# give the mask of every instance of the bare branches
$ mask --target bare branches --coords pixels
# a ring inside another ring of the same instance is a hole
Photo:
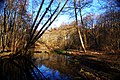
[[[0,37],[0,42],[3,41],[3,48],[5,48],[5,50],[8,46],[10,50],[18,54],[20,53],[25,54],[27,53],[28,49],[30,49],[33,44],[34,46],[34,44],[44,33],[54,21],[58,16],[65,6],[67,4],[68,0],[59,0],[59,3],[54,0],[46,1],[48,0],[41,0],[41,2],[38,11],[34,20],[32,24],[32,20],[29,19],[32,18],[28,15],[32,15],[28,12],[27,11],[27,0],[20,1],[16,2],[14,2],[14,0],[11,1],[13,2],[6,1],[6,3],[4,15],[3,19],[3,21],[1,17],[1,20],[5,23],[1,24],[3,27],[1,29],[1,33],[2,37]],[[15,6],[18,5],[17,7]],[[40,28],[39,30],[37,29]],[[62,3],[63,2],[65,3]],[[52,7],[54,8],[51,8]],[[6,34],[3,34],[4,33]]]
[[[48,10],[50,10],[50,8],[54,0],[51,0],[50,4],[48,6],[45,11],[44,14],[41,17],[39,21],[35,27],[35,29],[33,29],[34,27],[32,27],[33,33],[31,34],[32,35],[30,39],[30,42],[28,43],[29,44],[31,45],[34,44],[37,41],[37,39],[39,39],[42,35],[48,28],[53,22],[57,17],[63,9],[65,6],[68,0],[65,1],[64,5],[61,7],[61,9],[59,9],[62,2],[62,0],[59,1],[58,5],[54,11],[52,11],[50,17],[47,19],[47,21],[43,24],[43,26],[40,28],[40,30],[37,32],[37,34],[35,34],[35,33],[40,23],[41,23],[41,21],[42,21],[46,14],[46,15]],[[59,9],[59,12],[57,13],[58,8]],[[26,47],[28,47],[28,45]],[[55,14],[57,14],[55,15]],[[55,16],[55,17],[54,16]],[[54,18],[53,18],[54,17]],[[46,26],[47,25],[47,26]],[[34,36],[33,36],[34,35]]]
[[[41,2],[40,7],[38,11],[35,19],[32,25],[30,33],[31,37],[32,37],[35,31],[34,29],[34,32],[33,29],[35,24],[38,18],[40,12],[43,6],[45,0],[42,0],[42,4]],[[33,33],[31,32],[33,31]]]
[[[43,34],[54,21],[58,16],[65,6],[68,0],[66,0],[66,1],[62,7],[56,15],[52,20],[52,22],[51,20],[47,27],[43,30],[41,34],[40,33],[34,42],[33,40],[33,43],[43,35]],[[50,20],[56,12],[59,7],[61,2],[60,2],[58,6],[51,16],[48,20]],[[44,26],[43,25],[43,27],[44,27]]]

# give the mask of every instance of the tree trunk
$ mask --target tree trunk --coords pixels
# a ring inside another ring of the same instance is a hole
[[[86,35],[85,26],[83,20],[81,8],[79,8],[79,12],[81,24],[84,29],[83,32],[84,45],[85,49],[87,46],[87,40]],[[79,7],[81,7],[80,2],[80,0],[79,1]]]
[[[78,26],[78,30],[77,28],[78,32],[80,41],[84,52],[86,53],[85,44],[84,46],[83,40],[81,34],[79,27]]]
[[[78,25],[77,12],[76,8],[77,10],[76,5],[76,0],[74,0],[74,7],[75,11],[74,9],[75,13],[76,25],[79,36],[79,37],[81,44],[82,47],[84,52],[86,53],[85,45],[84,45],[81,33],[79,28]]]
[[[4,36],[2,34],[2,51],[3,53],[5,48],[4,41]]]

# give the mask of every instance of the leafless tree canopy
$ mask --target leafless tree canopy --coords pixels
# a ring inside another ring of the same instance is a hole
[[[24,52],[25,50],[25,54],[31,47],[32,46],[34,46],[34,44],[43,34],[49,27],[54,21],[63,9],[66,4],[68,0],[63,1],[61,0],[57,1],[57,2],[54,0],[49,1],[45,0],[41,0],[37,6],[38,8],[39,6],[37,13],[36,12],[36,16],[33,17],[33,14],[35,13],[32,13],[27,10],[30,6],[28,6],[32,4],[27,0],[8,0],[4,2],[3,9],[0,16],[0,22],[1,20],[0,26],[1,24],[0,31],[0,50],[3,52],[7,50],[11,51],[15,53]],[[31,6],[35,6],[37,5],[33,5]],[[53,7],[53,9],[50,8]],[[33,9],[35,8],[30,8]],[[37,29],[40,28],[39,30]]]

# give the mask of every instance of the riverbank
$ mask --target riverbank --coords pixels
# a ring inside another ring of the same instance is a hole
[[[65,73],[72,75],[72,79],[77,79],[82,80],[80,79],[89,80],[94,80],[92,79],[97,80],[119,80],[120,76],[120,55],[118,54],[109,54],[102,52],[98,52],[88,51],[87,53],[79,52],[79,55],[77,51],[71,53],[75,53],[73,54],[69,54],[65,52],[67,51],[61,51],[63,50],[59,51],[58,50],[58,54],[56,53],[48,53],[50,54],[44,53],[35,53],[34,56],[39,59],[41,63],[38,64],[45,64],[45,66],[51,69],[54,69],[59,71]]]
[[[37,63],[34,64],[40,65],[37,67],[43,66],[47,68],[47,70],[50,69],[50,72],[53,71],[58,72],[58,71],[62,74],[66,74],[71,77],[68,78],[80,80],[82,79],[87,80],[118,80],[120,79],[120,54],[107,53],[103,52],[87,51],[87,53],[86,53],[75,51],[67,52],[69,51],[64,51],[60,50],[62,51],[58,51],[58,55],[57,53],[34,53],[34,54],[33,58],[35,62],[37,61]],[[2,53],[1,55],[0,53],[0,57],[3,56],[11,54],[9,53]],[[45,71],[47,75],[49,72],[47,71]],[[53,73],[49,74],[52,75],[52,74]],[[44,72],[43,73],[44,75]]]
[[[77,69],[81,72],[79,72],[77,73],[83,75],[83,77],[84,77],[88,80],[94,80],[92,79],[99,80],[110,80],[108,79],[113,80],[119,80],[120,78],[120,54],[110,54],[103,52],[96,52],[88,51],[88,52],[84,54],[82,53],[80,54],[79,52],[79,55],[73,55],[72,60],[73,65],[77,66],[75,67],[81,66],[83,67]]]

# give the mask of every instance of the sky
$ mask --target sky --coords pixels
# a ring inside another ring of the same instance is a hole
[[[100,10],[101,4],[103,5],[103,4],[107,4],[104,2],[104,0],[93,0],[92,7],[89,8],[87,8],[82,11],[83,15],[84,13],[94,13],[96,17],[98,15],[106,10]],[[71,23],[74,20],[73,18],[70,18],[72,16],[65,13],[63,14],[63,13],[62,14],[58,16],[58,18],[53,22],[53,24],[50,26],[54,28],[54,27],[59,27],[62,23],[66,23],[67,24]],[[29,0],[29,4],[30,5],[28,9],[28,11],[31,11],[32,9],[31,8],[33,7],[31,6],[33,3],[32,3],[32,0]],[[35,5],[32,5],[36,7],[36,10],[33,10],[37,12],[38,11],[38,7],[35,6]],[[0,0],[0,3],[3,2],[4,0]],[[44,8],[43,9],[45,9],[45,7],[46,5],[48,5],[48,4],[45,4],[45,6],[43,6]],[[39,1],[39,0],[36,0],[36,1]],[[74,14],[74,11],[73,11],[73,14]],[[43,24],[40,24],[40,26]],[[1,4],[0,7],[1,7]],[[51,7],[54,8],[54,7]],[[47,0],[46,0],[47,1]],[[59,0],[58,0],[59,1]],[[63,0],[64,1],[64,0]],[[99,2],[98,1],[99,1]],[[54,5],[53,6],[54,6]]]
[[[101,5],[104,6],[102,5],[106,5],[105,0],[93,0],[92,4],[90,5],[93,5],[89,8],[84,8],[86,9],[82,10],[82,14],[85,14],[85,12],[87,16],[88,13],[92,13],[90,14],[94,13],[94,16],[96,16],[100,14],[101,13],[105,12],[105,10],[104,9],[100,10]],[[64,13],[60,14],[57,18],[52,24],[49,29],[57,27],[59,27],[63,24],[69,24],[76,19],[75,18],[73,15],[74,15],[74,11],[72,11],[72,15],[71,15]],[[28,11],[31,12],[32,10],[32,6],[31,5],[35,3],[32,3],[32,0],[29,0],[29,5],[31,6],[28,7]],[[40,6],[38,6],[32,5],[36,8],[33,10],[37,12],[39,7]],[[45,7],[49,4],[45,4],[43,7],[43,11],[47,8]],[[42,24],[40,24],[38,28],[38,30],[41,28]],[[0,0],[0,4],[3,3],[4,0]],[[55,5],[53,5],[52,8],[53,9]],[[39,2],[39,0],[35,0],[38,1]],[[70,17],[73,16],[73,18]],[[44,0],[47,1],[49,0]],[[60,0],[55,0],[58,1]],[[1,4],[0,7],[1,9]],[[79,16],[78,19],[80,18]],[[62,0],[64,1],[66,0]],[[39,3],[37,4],[39,5]]]
[[[84,9],[82,12],[82,14],[89,13],[95,13],[93,14],[98,15],[103,12],[104,12],[104,10],[100,10],[101,3],[102,5],[107,3],[104,2],[104,0],[103,1],[101,0],[93,0],[92,7]],[[72,16],[65,13],[64,15],[62,12],[62,14],[58,16],[58,17],[53,23],[50,28],[53,27],[51,28],[58,27],[62,24],[64,23],[68,24],[72,22],[74,19],[75,18],[69,18]],[[28,11],[31,11],[32,9],[31,10],[32,6],[30,5],[34,4],[32,2],[32,0],[29,0],[29,3],[30,7],[29,5]],[[39,7],[37,7],[35,5],[32,5],[36,7],[36,9],[37,10],[33,10],[37,12]],[[0,2],[2,1],[4,0],[0,0]],[[45,8],[46,7],[42,8],[45,9]],[[47,5],[46,3],[45,6]],[[73,13],[74,15],[74,10]],[[42,25],[41,23],[40,26]],[[35,0],[37,1],[39,0]],[[59,1],[60,0],[58,0],[58,1]],[[65,0],[63,0],[63,1],[64,1]],[[99,1],[99,2],[98,3],[98,1]],[[1,6],[1,5],[0,4],[0,6]],[[53,8],[53,7],[52,6],[52,8]],[[74,16],[73,15],[73,17],[74,17]],[[39,29],[40,29],[40,28],[39,27]]]
[[[3,4],[4,0],[0,0],[0,11],[3,6]]]
[[[96,16],[105,11],[103,9],[102,11],[98,9],[102,6],[98,3],[98,0],[93,0],[92,7],[84,9],[82,13],[87,15],[89,13],[94,13],[95,15]],[[60,27],[58,26],[62,25],[62,23],[68,23],[68,24],[74,20],[75,19],[70,19],[71,15],[64,14],[60,15],[57,19],[57,21],[56,21],[50,26],[54,28],[55,27]],[[102,4],[106,4],[105,3],[101,1],[100,3]],[[74,12],[73,13],[74,15]]]
[[[106,11],[103,9],[100,10],[100,7],[106,4],[104,0],[93,0],[92,4],[90,5],[93,5],[89,8],[86,8],[82,10],[82,14],[88,15],[86,14],[89,14],[87,13],[92,14],[93,12],[94,16],[100,15],[98,14],[102,13]],[[61,27],[59,26],[62,25],[64,23],[68,24],[75,20],[74,18],[71,18],[70,19],[71,15],[65,13],[63,14],[64,13],[60,14],[50,27],[51,28],[52,27],[53,28],[57,27]],[[44,7],[43,5],[43,10],[46,9],[46,5],[49,5],[47,4],[46,3]],[[34,5],[36,8],[36,10],[33,10],[37,12],[38,11],[38,7],[37,7]],[[34,4],[32,2],[32,0],[30,0],[30,5]],[[40,27],[41,25],[42,27],[42,24],[40,24],[38,29],[39,31]],[[73,16],[72,14],[73,17],[74,17],[73,14],[74,16],[74,11],[72,11]],[[29,8],[29,12],[31,9],[31,5]],[[54,8],[54,4],[53,7],[51,8]],[[58,0],[58,1],[59,1],[60,0]],[[64,1],[65,0],[63,0],[63,1]],[[99,2],[98,3],[98,1],[99,1]],[[79,17],[78,18],[79,20]]]
[[[68,16],[63,14],[64,15],[59,15],[57,18],[50,27],[49,30],[51,28],[58,27],[63,23],[68,23],[69,17]],[[32,5],[36,3],[32,3],[32,0],[30,0],[29,3],[30,6],[28,7],[28,11],[32,11]],[[43,7],[42,11],[43,9],[43,13],[44,12],[46,8],[48,5],[49,4],[45,4]],[[40,6],[34,7],[37,9],[35,10],[34,8],[35,14],[33,15],[37,14],[37,12],[39,7]],[[52,5],[52,9],[56,8],[57,7],[53,7],[56,5]],[[39,30],[42,25],[43,24],[40,24],[38,30]],[[65,2],[65,0],[62,1]],[[60,4],[63,5],[63,4],[64,3]],[[46,1],[48,0],[44,0]],[[59,1],[60,0],[58,0],[58,1]],[[39,2],[38,3],[39,5]]]

